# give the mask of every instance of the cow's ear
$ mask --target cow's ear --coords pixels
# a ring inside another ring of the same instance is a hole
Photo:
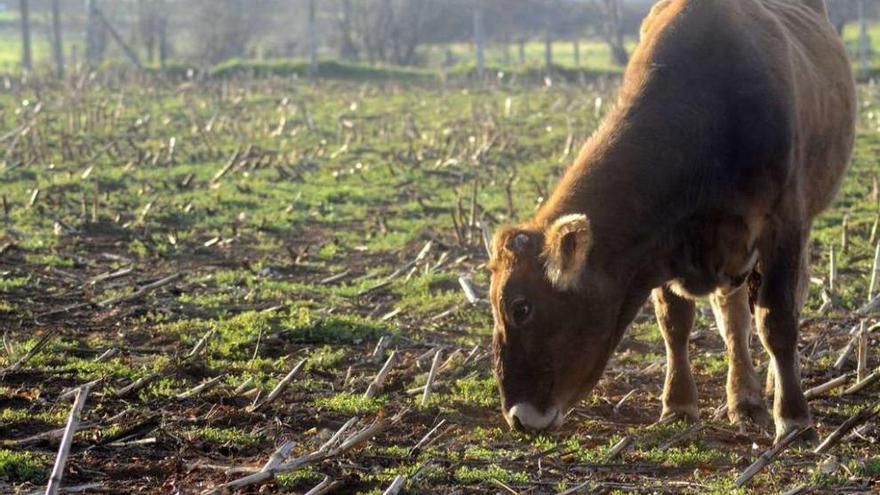
[[[544,252],[547,277],[554,287],[560,290],[578,290],[580,283],[581,277],[590,249],[590,225],[586,216],[582,214],[571,214],[559,218],[547,229]]]

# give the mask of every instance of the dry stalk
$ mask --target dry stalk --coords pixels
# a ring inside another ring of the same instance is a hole
[[[371,383],[369,385],[364,395],[364,398],[369,399],[373,398],[378,395],[381,391],[388,374],[390,371],[397,355],[396,351],[393,351],[388,358],[385,363]]]
[[[844,395],[848,395],[856,393],[873,384],[880,381],[880,369],[870,374],[863,380],[858,382],[847,389],[843,393]]]
[[[142,297],[150,293],[159,288],[169,284],[179,279],[184,275],[179,272],[156,281],[150,284],[145,285],[134,292],[127,295],[113,297],[99,303],[98,306],[105,307],[118,303],[131,301]]]
[[[250,377],[243,382],[233,391],[233,395],[238,395],[243,393],[253,388],[254,378]]]
[[[873,299],[875,291],[877,287],[877,281],[878,269],[880,269],[880,241],[876,244],[871,274],[870,283],[868,293],[868,303]],[[877,224],[875,222],[875,230]]]
[[[636,390],[637,389],[633,389],[629,392],[622,398],[620,400],[613,408],[613,412],[618,414],[620,410],[626,401],[635,394]]]
[[[338,481],[332,481],[329,477],[325,477],[320,483],[308,491],[303,495],[323,495],[333,491],[342,484]]]
[[[79,392],[80,388],[87,387],[90,391],[95,387],[104,382],[105,378],[104,377],[91,381],[79,386],[73,387],[63,392],[59,396],[57,400],[60,401],[64,401],[75,397]]]
[[[439,364],[442,353],[440,349],[438,349],[434,356],[425,386],[421,401],[421,405],[423,406],[427,405],[431,395],[433,383],[438,371]]]
[[[405,479],[404,476],[399,474],[395,478],[391,484],[383,493],[383,495],[397,495],[403,487],[405,483]]]
[[[17,361],[2,371],[1,375],[19,370],[43,348],[54,335],[52,332],[48,332],[41,337],[41,338],[28,352]]]
[[[385,351],[390,344],[391,338],[387,335],[383,335],[379,340],[376,345],[371,355],[371,360],[377,364],[381,361]]]
[[[733,481],[735,487],[740,488],[746,484],[759,472],[773,461],[775,457],[791,444],[796,438],[813,427],[809,426],[804,428],[796,429],[791,431],[786,435],[776,444],[761,454],[758,459]]]
[[[614,445],[609,451],[607,456],[607,460],[610,461],[614,459],[628,447],[632,442],[631,436],[625,436]]]
[[[831,390],[844,384],[849,378],[851,374],[848,373],[834,378],[824,383],[811,388],[805,391],[804,395],[807,400],[811,400],[820,396]]]
[[[860,321],[860,329],[858,334],[857,355],[857,382],[861,382],[868,376],[867,361],[867,353],[868,335],[866,329],[865,320]]]
[[[197,395],[214,387],[218,383],[227,375],[223,374],[203,382],[189,390],[177,395],[177,398],[180,400],[186,399]]]
[[[857,343],[858,333],[860,326],[855,326],[850,329],[849,333],[851,336],[850,340],[846,346],[845,346],[837,360],[835,361],[834,366],[835,369],[842,369],[849,357]]]
[[[215,331],[214,329],[211,329],[199,340],[187,356],[187,358],[193,357],[202,351],[206,346],[209,340],[213,335]]]
[[[163,371],[161,372],[154,372],[139,378],[116,392],[116,397],[122,398],[130,395],[144,388],[157,379],[166,375],[167,371]]]
[[[255,404],[251,407],[251,411],[257,411],[265,407],[276,399],[293,379],[307,361],[307,359],[303,359],[283,378],[262,402]]]
[[[441,421],[435,426],[431,429],[411,448],[409,452],[409,456],[413,456],[417,454],[430,440],[433,435],[446,423],[446,419],[441,419]]]
[[[829,292],[833,294],[835,292],[837,275],[838,275],[837,262],[835,249],[834,244],[831,244],[829,248],[829,273],[828,288]]]
[[[859,412],[849,418],[842,424],[814,449],[814,453],[818,454],[822,454],[826,452],[842,440],[844,436],[858,426],[868,421],[876,416],[880,413],[877,409],[880,401],[875,402],[859,411]]]
[[[471,304],[477,304],[480,300],[469,278],[465,276],[460,276],[458,280],[460,285],[464,291],[467,301]]]
[[[74,403],[69,415],[68,420],[51,475],[46,490],[46,495],[56,495],[60,489],[67,460],[75,433],[79,424],[82,411],[84,407],[90,389],[88,385],[84,385],[78,389]]]
[[[109,349],[99,356],[93,361],[100,363],[105,362],[111,359],[120,353],[122,351],[118,348],[113,348]]]

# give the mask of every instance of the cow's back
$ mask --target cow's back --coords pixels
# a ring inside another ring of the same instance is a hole
[[[798,193],[810,218],[827,206],[836,191],[851,154],[854,134],[855,94],[851,70],[842,43],[828,21],[821,0],[668,0],[658,3],[643,26],[643,39],[626,74],[621,104],[632,105],[639,99],[667,102],[669,114],[677,113],[668,102],[690,101],[693,126],[704,129],[700,137],[706,163],[692,164],[713,183],[713,192],[703,196],[729,202],[731,198],[769,208],[785,194]]]

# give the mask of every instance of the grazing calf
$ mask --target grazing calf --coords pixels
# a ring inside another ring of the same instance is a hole
[[[641,40],[625,73],[617,104],[533,219],[519,226],[502,228],[494,237],[491,264],[495,367],[504,416],[513,428],[539,431],[560,426],[566,411],[594,387],[624,332],[652,291],[657,318],[666,344],[667,366],[662,413],[698,417],[697,393],[688,358],[688,337],[695,318],[694,298],[708,295],[728,351],[727,401],[731,421],[770,421],[748,347],[752,318],[746,279],[761,280],[754,301],[757,332],[770,357],[775,387],[773,410],[777,439],[793,429],[812,424],[801,386],[797,350],[799,315],[808,281],[807,243],[812,221],[832,201],[852,153],[856,109],[854,84],[844,48],[828,21],[823,0],[666,0],[658,3],[643,24]]]

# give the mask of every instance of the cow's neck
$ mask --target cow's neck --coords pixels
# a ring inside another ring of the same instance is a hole
[[[567,213],[584,213],[589,218],[594,239],[593,248],[599,250],[598,256],[609,255],[621,261],[639,257],[637,251],[646,249],[658,232],[679,221],[685,213],[687,199],[681,196],[694,191],[680,191],[682,176],[689,173],[688,164],[700,158],[688,154],[694,143],[687,143],[688,137],[668,125],[652,125],[651,115],[632,115],[636,110],[629,108],[616,111],[587,143],[573,166],[566,172],[555,191],[538,213],[536,221],[545,226]]]
[[[584,147],[575,163],[565,174],[552,195],[536,215],[535,224],[544,227],[565,214],[582,212],[589,218],[593,237],[591,259],[618,272],[629,271],[634,275],[662,277],[649,272],[663,272],[676,248],[670,236],[675,227],[691,215],[702,193],[693,166],[701,160],[698,132],[693,127],[677,126],[668,120],[669,108],[664,112],[636,105],[627,105],[615,110]]]

